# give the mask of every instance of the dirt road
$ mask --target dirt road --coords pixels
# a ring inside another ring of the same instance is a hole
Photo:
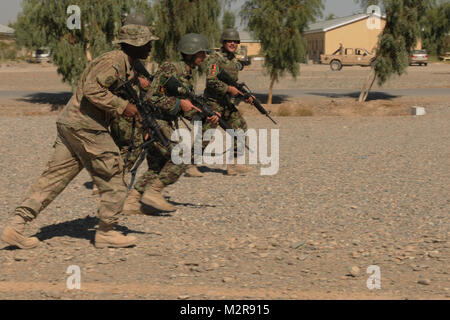
[[[224,175],[224,165],[201,166],[205,176],[200,179],[182,177],[180,181],[166,190],[165,194],[178,210],[170,215],[122,217],[119,230],[135,235],[140,243],[133,249],[95,249],[92,244],[97,222],[95,212],[98,198],[92,194],[91,178],[84,170],[27,230],[42,240],[39,247],[31,251],[15,250],[0,243],[0,299],[423,299],[450,299],[449,263],[450,199],[450,106],[446,90],[450,82],[450,65],[432,64],[426,68],[412,67],[407,75],[391,80],[381,91],[392,92],[416,90],[439,91],[440,96],[378,97],[364,104],[356,104],[351,92],[357,92],[369,70],[360,67],[345,68],[340,72],[331,72],[327,66],[302,66],[302,76],[296,81],[287,76],[276,85],[275,90],[311,92],[318,90],[323,95],[305,95],[298,100],[280,95],[269,109],[273,110],[278,127],[248,108],[243,108],[251,128],[280,129],[278,174],[262,177],[259,166],[248,176],[231,177]],[[30,185],[41,172],[50,155],[56,133],[55,122],[57,111],[67,100],[71,88],[61,82],[52,65],[0,67],[0,90],[10,95],[0,98],[0,200],[2,205],[0,225],[4,226]],[[242,79],[257,92],[264,93],[269,79],[253,66],[242,74]],[[81,272],[81,290],[67,288],[68,270],[71,265],[79,267]],[[426,106],[427,114],[421,117],[409,116],[412,104]],[[370,276],[379,278],[381,288],[369,290],[367,282]],[[14,92],[36,92],[28,97],[16,97]],[[311,117],[277,117],[277,115],[315,115]]]
[[[39,248],[28,251],[0,249],[0,299],[108,299],[374,299],[416,299],[449,298],[449,229],[450,139],[448,107],[436,107],[425,117],[315,118],[278,118],[280,131],[280,169],[275,176],[261,176],[257,169],[248,176],[227,177],[221,166],[201,167],[206,176],[202,179],[184,178],[165,192],[179,210],[168,216],[132,216],[121,219],[122,230],[138,237],[139,245],[132,249],[94,249],[92,242],[97,221],[94,217],[97,198],[91,195],[90,179],[84,171],[54,203],[50,205],[29,229],[43,241]],[[0,198],[2,202],[0,225],[4,224],[30,184],[40,173],[48,158],[55,135],[54,117],[0,117],[1,128]],[[79,266],[81,271],[81,290],[67,290],[68,266]],[[381,290],[369,290],[366,283],[370,275],[366,271],[371,264],[378,266],[381,273]],[[274,128],[264,117],[251,117],[249,123],[251,128]]]

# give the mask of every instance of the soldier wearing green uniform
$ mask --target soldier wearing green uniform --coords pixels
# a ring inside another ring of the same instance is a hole
[[[216,112],[220,113],[233,130],[242,129],[245,133],[247,130],[247,124],[241,113],[234,107],[233,102],[238,103],[237,97],[244,95],[237,88],[228,85],[218,79],[217,76],[221,70],[225,70],[236,82],[238,79],[238,73],[240,69],[240,64],[235,55],[237,48],[240,43],[240,37],[238,31],[234,29],[225,29],[221,36],[221,40],[222,46],[220,52],[216,52],[210,55],[206,61],[207,67],[206,87],[204,93],[205,98],[209,100],[210,104]],[[251,168],[243,165],[234,164],[227,166],[227,174],[230,175],[244,174],[252,170]],[[203,126],[203,131],[213,128],[213,125],[209,124]],[[235,142],[235,157],[237,157],[237,145]],[[252,97],[247,102],[252,103]]]
[[[158,122],[165,136],[170,139],[175,126],[175,122],[180,115],[192,119],[196,108],[189,100],[168,95],[164,87],[165,83],[173,76],[190,91],[194,91],[194,79],[193,70],[202,64],[208,50],[208,41],[204,36],[192,33],[182,36],[177,47],[183,57],[180,61],[163,63],[156,73],[148,91],[146,98],[160,108],[169,119],[160,119]],[[170,153],[161,145],[155,142],[151,145],[147,156],[148,170],[136,180],[134,189],[130,191],[124,206],[124,212],[130,214],[137,214],[144,213],[145,208],[142,208],[141,203],[160,211],[176,211],[175,207],[166,201],[161,193],[164,187],[176,182],[188,166],[184,164],[177,165],[172,162]],[[217,116],[207,119],[215,124],[218,120]]]
[[[45,170],[32,187],[21,205],[16,208],[14,217],[0,238],[5,242],[23,249],[31,249],[39,244],[37,237],[28,237],[24,235],[25,224],[32,220],[58,196],[83,168],[87,169],[99,191],[100,201],[98,210],[99,228],[95,235],[95,247],[129,247],[136,243],[136,237],[123,235],[112,229],[118,220],[127,192],[126,186],[122,178],[123,163],[119,149],[113,140],[108,130],[112,118],[122,115],[132,117],[139,114],[136,106],[114,94],[110,88],[121,79],[133,79],[134,75],[131,66],[133,59],[146,59],[151,49],[151,41],[157,39],[146,26],[123,26],[120,31],[116,43],[121,43],[122,49],[108,52],[92,61],[83,72],[76,91],[57,119],[57,136],[54,146],[54,152]]]

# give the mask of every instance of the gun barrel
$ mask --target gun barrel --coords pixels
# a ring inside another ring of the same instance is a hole
[[[234,86],[235,87],[243,93],[246,99],[250,98],[253,95],[250,90],[244,83],[240,84],[233,80],[229,74],[224,70],[221,70],[217,76],[220,81],[222,81],[228,85]],[[253,105],[255,106],[260,113],[266,116],[275,124],[278,124],[270,117],[269,112],[267,112],[258,99],[254,99]]]

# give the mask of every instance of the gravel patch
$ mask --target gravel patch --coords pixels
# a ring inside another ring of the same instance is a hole
[[[205,176],[201,179],[182,177],[179,182],[165,190],[165,194],[178,208],[171,215],[122,217],[121,229],[138,237],[139,245],[131,249],[95,249],[92,243],[97,221],[95,214],[98,198],[92,195],[89,176],[84,170],[53,203],[29,226],[28,231],[43,240],[38,248],[28,251],[12,250],[0,243],[0,299],[7,299],[248,299],[377,299],[381,298],[412,299],[449,298],[448,264],[449,260],[450,154],[449,107],[440,106],[424,117],[277,117],[278,127],[262,117],[248,117],[250,128],[280,128],[280,167],[277,176],[261,176],[257,168],[247,176],[225,177],[223,166],[200,167]],[[0,153],[0,198],[2,202],[0,225],[4,226],[32,183],[40,174],[49,158],[56,133],[55,116],[0,117],[1,134]],[[82,290],[66,289],[67,269],[70,265],[80,265]],[[370,265],[379,265],[381,272],[381,290],[369,290],[365,284],[370,275],[366,271]]]

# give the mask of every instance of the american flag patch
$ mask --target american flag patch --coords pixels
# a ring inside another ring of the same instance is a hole
[[[215,76],[217,66],[216,65],[215,63],[212,67],[211,74],[213,76]]]

